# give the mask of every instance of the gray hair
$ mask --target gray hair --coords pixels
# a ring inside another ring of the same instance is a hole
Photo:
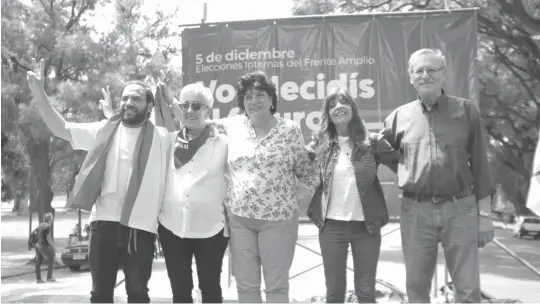
[[[46,222],[51,222],[53,220],[53,216],[52,213],[46,213],[45,215],[44,213],[43,221]]]
[[[411,73],[413,64],[420,59],[420,57],[424,55],[429,54],[433,55],[437,57],[441,60],[443,69],[446,69],[447,64],[446,63],[446,58],[443,53],[440,49],[434,49],[424,48],[418,50],[411,54],[411,55],[408,62],[408,69],[409,73]]]
[[[180,103],[184,103],[186,101],[184,97],[188,94],[194,94],[200,100],[197,100],[211,109],[214,102],[213,95],[210,89],[204,86],[200,81],[196,83],[188,84],[181,89],[180,96]]]

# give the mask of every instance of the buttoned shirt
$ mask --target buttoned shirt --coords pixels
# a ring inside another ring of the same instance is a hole
[[[466,188],[473,185],[477,201],[493,193],[491,181],[485,137],[485,133],[478,109],[473,103],[465,99],[446,95],[445,91],[431,108],[426,107],[419,99],[404,105],[392,112],[386,119],[384,128],[381,132],[387,140],[399,153],[398,176],[398,185],[403,191],[425,196],[440,196],[456,195]]]
[[[169,154],[170,159],[168,163],[167,177],[163,205],[158,218],[161,224],[176,235],[183,238],[208,238],[214,236],[225,227],[224,202],[227,190],[226,177],[227,172],[226,165],[228,146],[226,136],[218,133],[216,129],[211,126],[210,134],[206,141],[197,151],[191,160],[179,168],[174,166],[174,149]],[[179,132],[171,132],[171,142],[175,143]]]
[[[232,213],[238,216],[254,219],[274,221],[291,219],[298,214],[299,206],[298,186],[300,181],[308,188],[311,195],[318,184],[318,176],[315,165],[309,160],[300,128],[294,121],[277,117],[277,123],[264,138],[258,139],[249,119],[243,115],[238,116],[215,121],[228,135],[229,144],[228,161],[231,181],[230,188],[226,202]]]

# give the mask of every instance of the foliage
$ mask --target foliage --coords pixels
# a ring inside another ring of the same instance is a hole
[[[136,78],[154,82],[162,72],[171,74],[168,62],[177,52],[175,44],[170,42],[175,33],[169,30],[176,12],[146,11],[143,0],[75,0],[71,1],[43,0],[36,1],[2,0],[2,132],[6,134],[6,147],[13,147],[21,155],[14,159],[28,159],[26,176],[16,177],[3,174],[3,181],[13,189],[16,180],[34,180],[37,186],[30,188],[31,205],[41,214],[51,209],[52,189],[69,192],[84,156],[84,152],[73,150],[69,143],[52,135],[36,111],[26,80],[26,71],[30,70],[30,58],[45,59],[46,90],[56,108],[68,121],[89,122],[104,118],[98,108],[98,101],[102,98],[101,89],[110,85],[113,98],[119,95],[119,89],[123,81]],[[110,27],[100,31],[93,21],[97,12],[108,12],[112,9],[114,14]],[[16,172],[17,164],[27,164],[19,160],[1,165],[4,172]],[[4,157],[4,144],[1,151]]]
[[[515,205],[519,213],[527,212],[525,205],[526,195],[531,173],[532,160],[534,149],[538,140],[538,130],[540,126],[540,55],[540,2],[520,0],[352,0],[339,1],[334,0],[295,0],[293,12],[297,15],[372,12],[387,12],[444,9],[446,2],[450,9],[478,7],[478,38],[479,80],[481,84],[480,105],[490,143],[490,159],[495,182]]]

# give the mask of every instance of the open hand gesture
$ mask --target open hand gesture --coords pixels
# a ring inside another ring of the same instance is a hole
[[[115,113],[112,107],[112,100],[110,90],[110,86],[107,86],[106,89],[102,89],[103,99],[99,99],[99,107],[102,111],[104,115],[107,119],[111,118]]]
[[[36,59],[32,57],[32,63],[33,71],[28,71],[27,74],[27,80],[29,84],[30,90],[31,90],[33,95],[35,95],[38,93],[44,92],[44,59],[41,59],[39,65],[36,63]]]

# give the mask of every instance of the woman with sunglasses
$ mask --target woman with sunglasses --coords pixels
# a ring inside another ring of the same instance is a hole
[[[381,242],[380,230],[389,220],[387,208],[382,188],[377,176],[377,169],[380,162],[392,168],[396,168],[397,156],[387,141],[377,134],[368,132],[359,114],[357,106],[348,91],[338,87],[330,91],[323,103],[320,129],[313,142],[308,145],[316,164],[320,167],[322,185],[315,194],[308,209],[308,216],[319,228],[319,239],[327,288],[326,299],[328,303],[341,303],[345,302],[346,282],[346,271],[349,244],[351,245],[354,268],[354,284],[358,302],[363,303],[374,303],[376,274]]]
[[[173,145],[168,166],[168,173],[162,209],[159,215],[158,233],[165,258],[165,262],[172,290],[174,303],[193,303],[192,294],[193,287],[192,268],[193,255],[196,261],[198,278],[203,303],[222,303],[221,275],[223,258],[228,242],[228,231],[226,226],[223,203],[227,192],[226,176],[227,172],[226,165],[228,146],[226,136],[219,133],[217,129],[207,123],[214,101],[210,90],[199,83],[186,85],[180,92],[180,101],[176,100],[163,84],[157,86],[156,101],[162,103],[167,99],[173,99],[169,107],[181,122],[180,130],[171,133]],[[164,104],[159,104],[162,109]]]

